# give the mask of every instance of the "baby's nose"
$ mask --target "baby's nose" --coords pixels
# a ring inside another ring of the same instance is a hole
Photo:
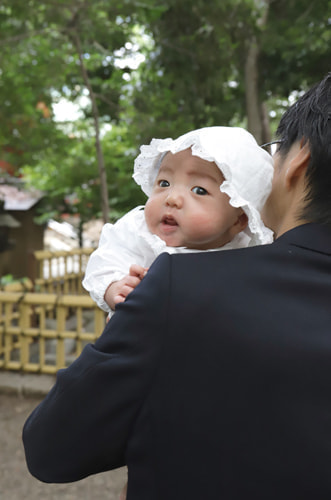
[[[172,188],[174,189],[169,190],[166,200],[166,205],[179,208],[182,207],[183,203],[183,198],[184,200],[183,194],[180,189]]]

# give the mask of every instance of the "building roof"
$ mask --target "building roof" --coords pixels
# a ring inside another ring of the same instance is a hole
[[[21,185],[19,187],[7,184],[0,184],[0,197],[4,202],[4,210],[9,211],[27,211],[39,201],[45,194],[38,190],[28,189],[24,189]]]

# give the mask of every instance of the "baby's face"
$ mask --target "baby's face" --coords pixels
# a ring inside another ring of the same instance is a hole
[[[145,211],[145,217],[149,230],[161,238],[168,246],[175,247],[180,246],[202,250],[220,247],[232,240],[237,233],[244,229],[247,220],[241,208],[234,208],[229,203],[229,197],[220,191],[220,186],[224,180],[223,176],[216,164],[192,155],[191,148],[175,154],[169,153],[164,157],[155,182],[152,193],[146,204]]]

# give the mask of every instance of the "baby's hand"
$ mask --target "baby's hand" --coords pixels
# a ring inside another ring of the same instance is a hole
[[[120,280],[111,284],[107,289],[105,293],[105,301],[113,311],[115,309],[115,305],[125,300],[129,293],[131,293],[134,289],[141,281],[146,274],[148,269],[145,268],[139,265],[134,264],[130,267],[129,274]]]
[[[129,275],[132,276],[138,277],[140,280],[141,281],[147,273],[148,269],[136,264],[132,264],[129,270]]]

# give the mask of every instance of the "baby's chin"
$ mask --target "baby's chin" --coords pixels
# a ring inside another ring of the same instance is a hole
[[[185,243],[184,242],[180,242],[171,238],[165,238],[159,237],[165,242],[166,246],[175,248],[178,247],[186,247]]]
[[[202,251],[210,248],[209,243],[209,245],[203,242],[196,242],[188,241],[184,238],[182,234],[177,234],[179,233],[178,229],[171,234],[163,234],[165,233],[156,229],[153,233],[161,239],[165,243],[167,247],[176,248],[186,248],[188,249]]]
[[[174,247],[172,248],[181,247],[185,247],[187,246],[184,241],[173,236],[169,235],[168,236],[166,235],[155,232],[154,234],[155,234],[165,243],[167,247]]]
[[[149,229],[151,233],[155,235],[161,239],[168,247],[181,247],[186,246],[180,233],[179,226],[169,226],[163,225],[162,227],[154,228],[154,230]]]

